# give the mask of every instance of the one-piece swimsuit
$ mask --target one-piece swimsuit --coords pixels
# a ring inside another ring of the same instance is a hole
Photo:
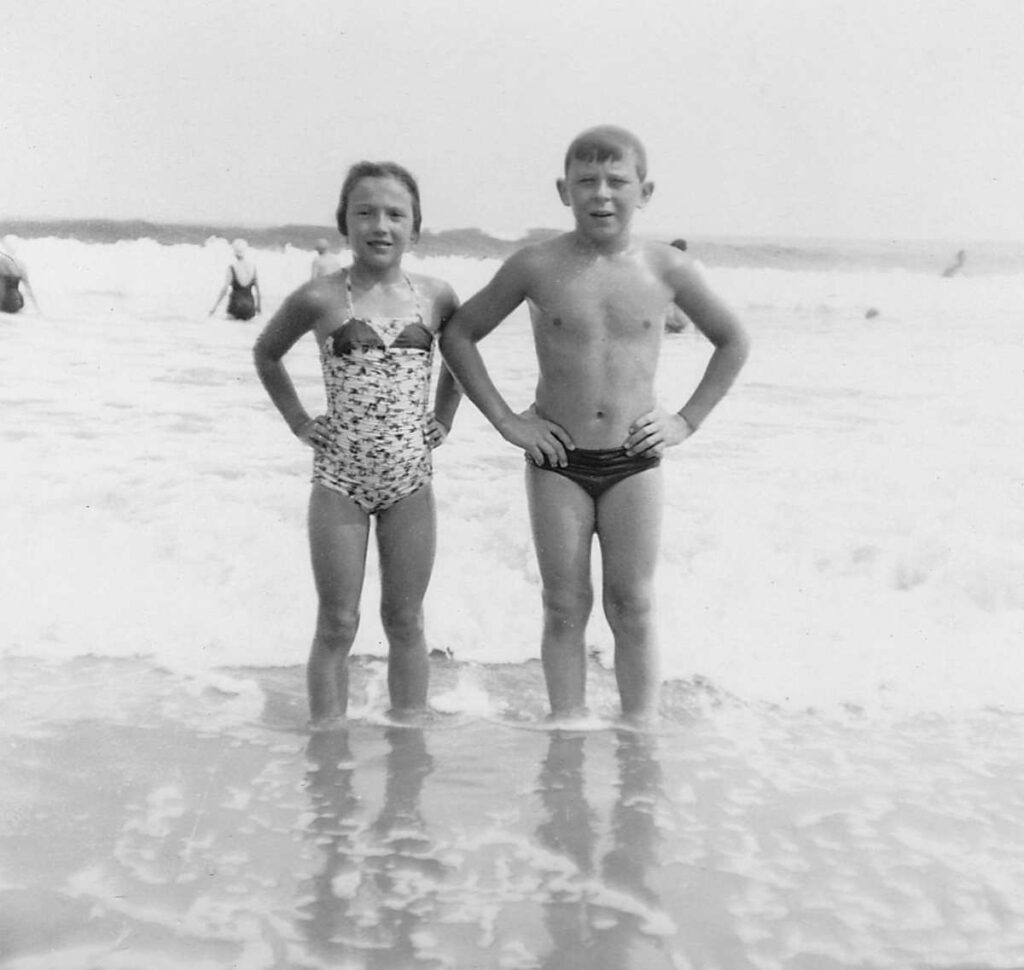
[[[0,311],[7,313],[16,313],[24,307],[24,299],[20,289],[21,275],[15,263],[5,254],[0,253],[0,286],[2,290],[0,294]]]
[[[415,303],[415,313],[397,317],[361,317],[354,314],[350,274],[345,272],[346,305],[345,322],[325,338],[320,352],[328,406],[326,420],[331,441],[315,452],[312,482],[346,495],[367,514],[382,512],[428,483],[432,473],[431,453],[426,434],[428,399],[436,334],[424,322],[420,301],[412,282],[405,277]]]
[[[255,272],[249,284],[242,284],[238,279],[235,266],[231,264],[230,268],[231,276],[231,289],[227,309],[227,313],[232,317],[239,320],[249,320],[255,315],[256,307],[253,289],[256,282]]]

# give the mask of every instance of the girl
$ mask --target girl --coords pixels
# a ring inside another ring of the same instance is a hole
[[[405,717],[426,707],[428,672],[422,604],[432,569],[435,549],[435,513],[431,482],[431,449],[444,442],[462,394],[442,363],[432,414],[427,409],[434,346],[438,333],[459,305],[452,288],[442,281],[404,272],[401,261],[406,250],[418,237],[421,221],[419,188],[409,172],[397,164],[362,162],[350,169],[342,187],[336,222],[352,251],[352,265],[306,283],[288,297],[258,339],[254,349],[256,368],[265,388],[295,435],[315,450],[308,522],[312,563],[319,604],[307,675],[311,714],[315,724],[345,716],[347,704],[347,658],[357,631],[370,519],[375,515],[381,578],[381,615],[389,646],[388,681],[393,715]],[[329,413],[310,418],[280,360],[298,339],[312,329],[319,346]]]

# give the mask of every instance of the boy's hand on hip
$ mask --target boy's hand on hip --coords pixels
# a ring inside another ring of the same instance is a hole
[[[534,464],[542,466],[546,464],[553,466],[563,467],[567,464],[566,451],[575,448],[570,435],[560,426],[537,415],[533,406],[515,416],[499,429],[504,438],[511,443],[523,449]]]
[[[640,417],[631,425],[629,434],[623,446],[629,455],[655,455],[660,457],[668,447],[680,444],[694,432],[691,427],[678,413],[670,413],[660,407],[656,408]]]

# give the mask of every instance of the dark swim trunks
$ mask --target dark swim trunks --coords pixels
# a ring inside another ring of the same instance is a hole
[[[637,455],[628,455],[624,448],[591,450],[577,448],[567,451],[568,465],[561,467],[546,464],[538,467],[561,475],[571,480],[585,490],[595,501],[613,486],[635,474],[658,467],[661,460],[659,456]]]

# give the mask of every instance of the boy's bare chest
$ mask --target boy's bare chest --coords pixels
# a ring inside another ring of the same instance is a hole
[[[662,323],[670,298],[669,290],[649,275],[636,272],[592,271],[553,278],[536,288],[531,298],[535,324],[568,334],[597,337],[620,337],[641,336]]]

